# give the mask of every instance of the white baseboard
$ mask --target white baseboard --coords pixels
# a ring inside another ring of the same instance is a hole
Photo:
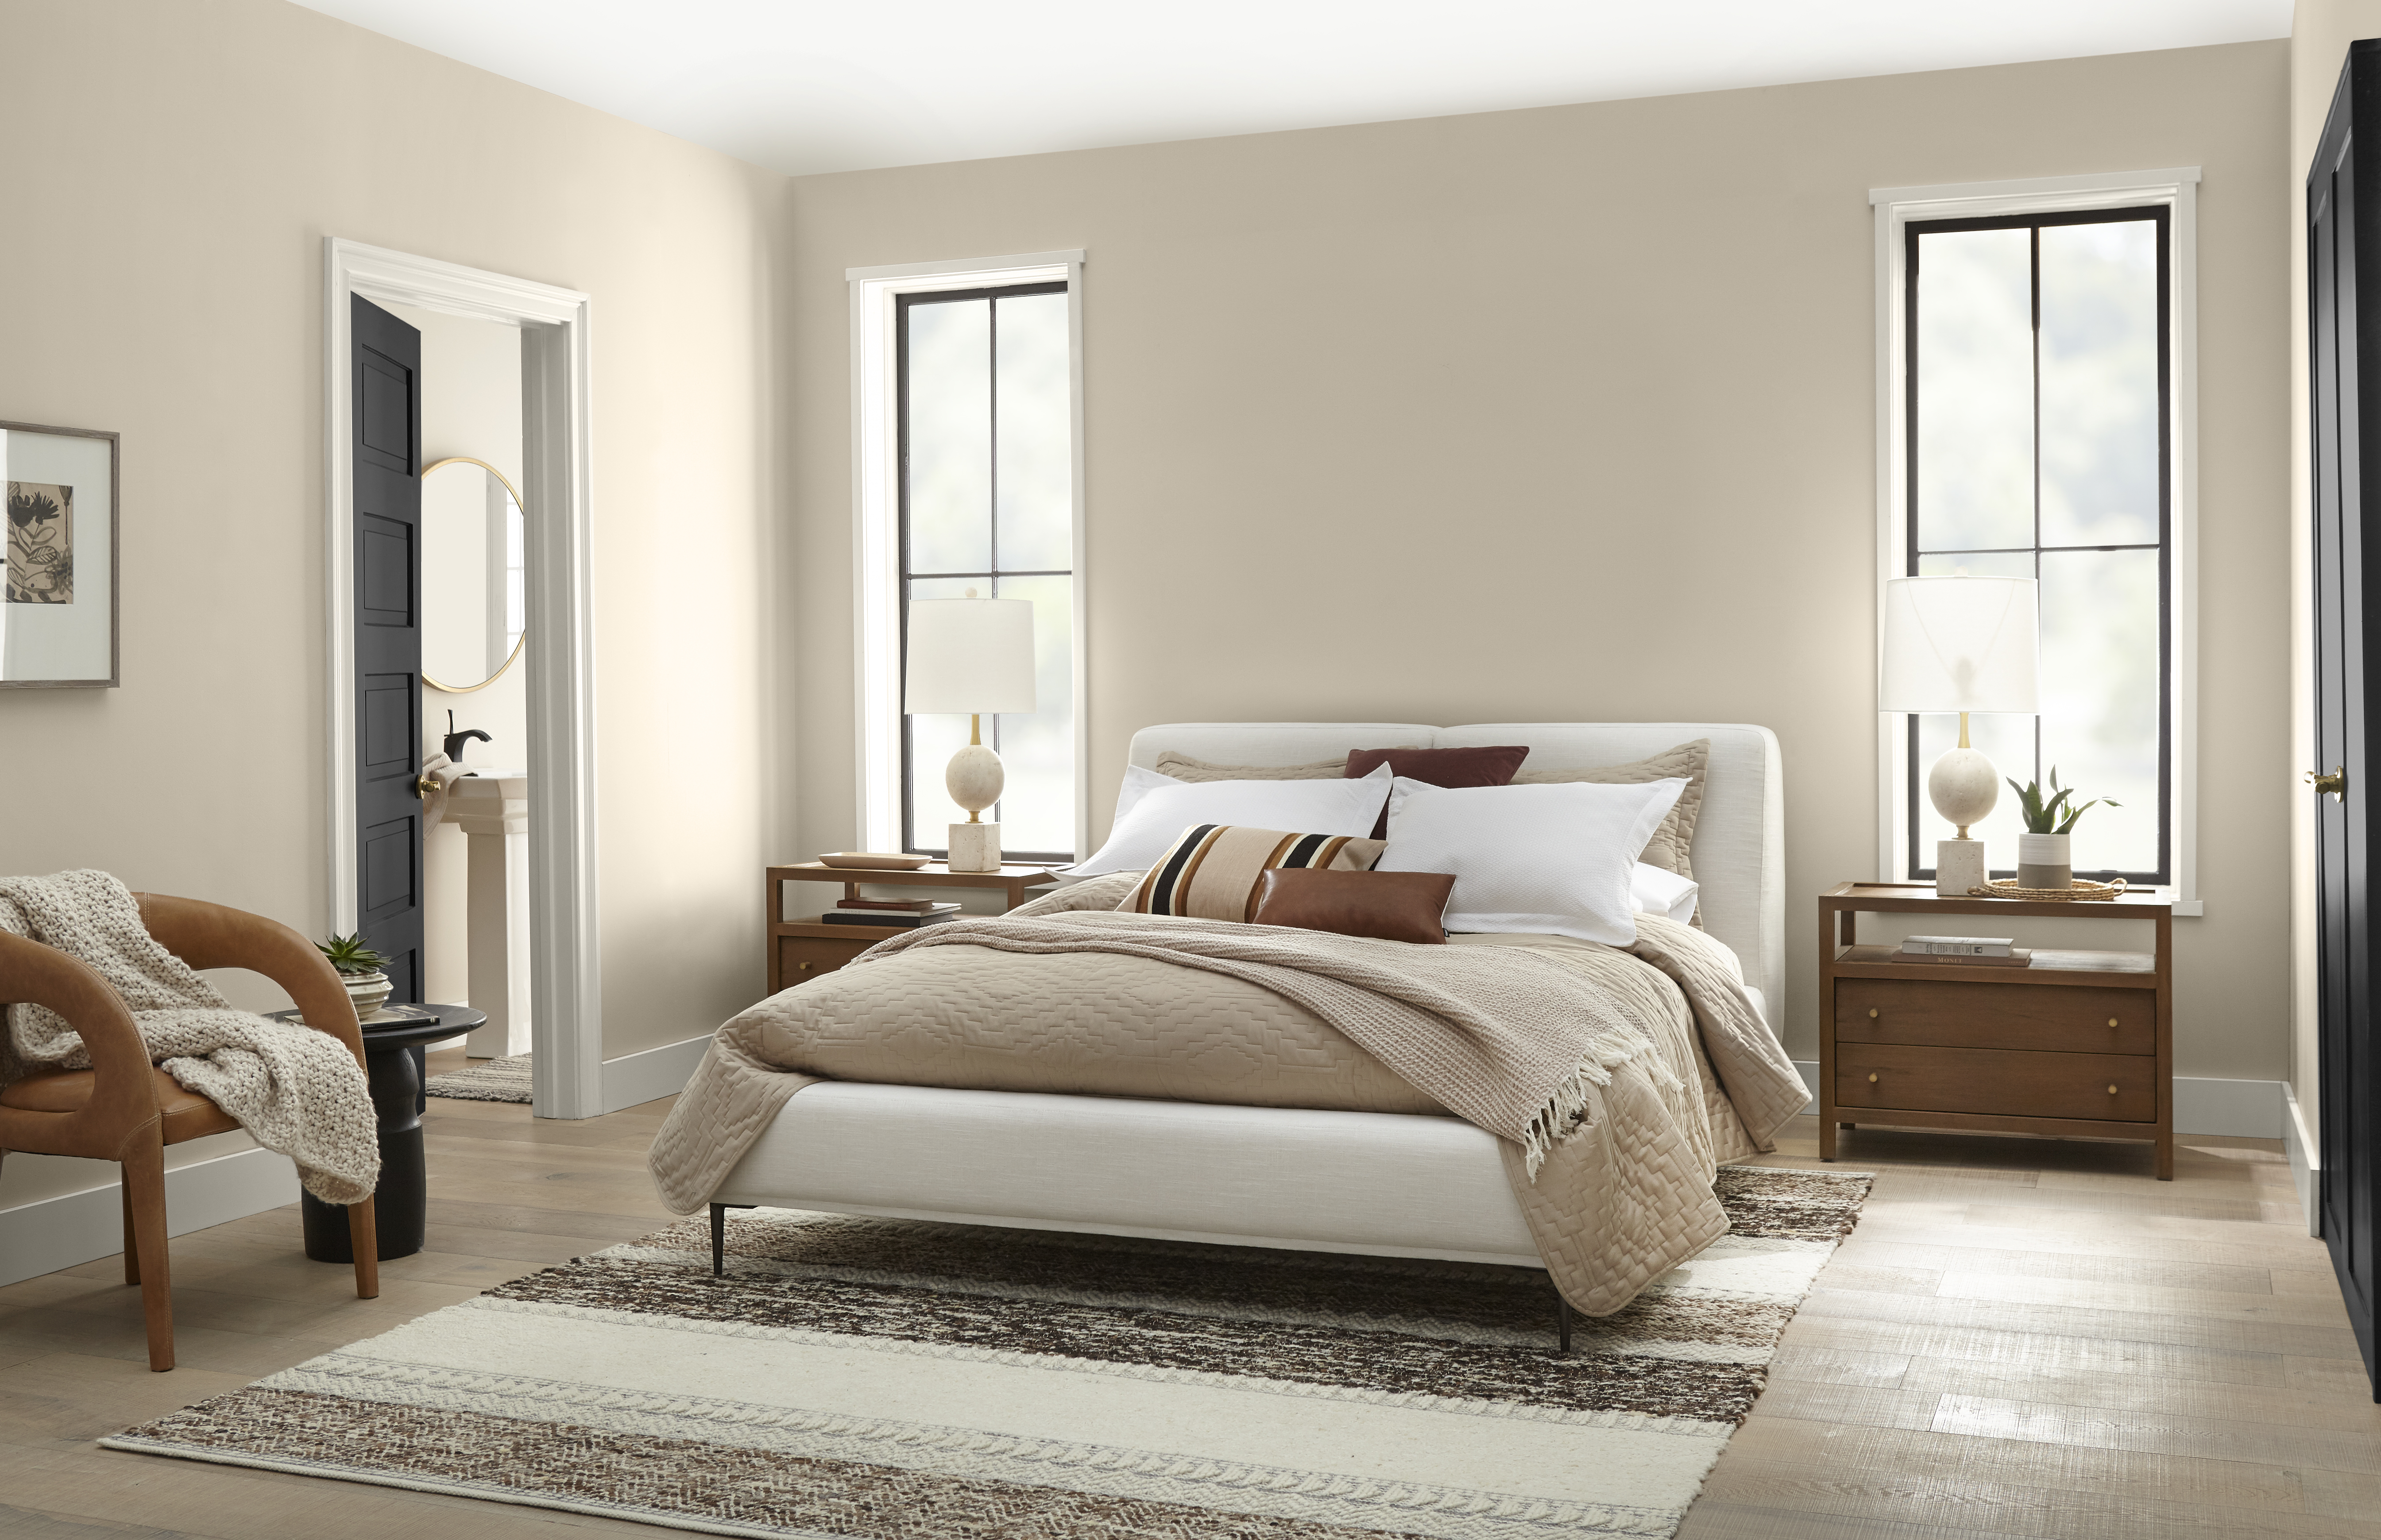
[[[2278,1139],[2285,1137],[2284,1082],[2177,1077],[2174,1088],[2176,1133],[2231,1137]],[[1820,1069],[1815,1061],[1795,1061],[1812,1098],[1806,1111],[1816,1112]]]
[[[2320,1236],[2318,1196],[2320,1191],[2321,1154],[2292,1086],[2283,1082],[2281,1090],[2284,1105],[2283,1140],[2291,1167],[2293,1181],[2304,1210],[2308,1235]]]
[[[682,1090],[714,1038],[707,1034],[603,1062],[603,1111],[608,1113],[671,1095]]]
[[[121,1183],[113,1180],[104,1185],[0,1211],[0,1287],[116,1253],[122,1250]],[[296,1203],[300,1192],[293,1164],[288,1156],[257,1147],[166,1170],[165,1176],[168,1234],[177,1236]],[[293,1219],[291,1244],[300,1245]]]

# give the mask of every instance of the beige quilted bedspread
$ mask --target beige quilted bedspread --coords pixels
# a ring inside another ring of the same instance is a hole
[[[1406,1113],[1447,1110],[1320,1014],[1344,1009],[1331,996],[1301,1004],[1208,958],[1168,960],[1116,951],[995,949],[1045,942],[1055,927],[980,925],[912,938],[758,1005],[725,1025],[653,1146],[652,1167],[665,1201],[678,1213],[698,1210],[791,1094],[820,1079]],[[1583,1313],[1608,1314],[1727,1228],[1710,1185],[1716,1163],[1752,1154],[1806,1099],[1800,1077],[1745,998],[1730,955],[1698,930],[1647,919],[1633,955],[1561,937],[1466,936],[1459,945],[1520,948],[1532,958],[1509,974],[1536,976],[1551,964],[1569,976],[1553,992],[1570,998],[1577,983],[1593,991],[1586,1011],[1606,1024],[1603,1076],[1589,1116],[1554,1142],[1533,1179],[1513,1133],[1499,1126],[1515,1192],[1557,1287]],[[1105,907],[1102,878],[1016,911],[1028,918]],[[1091,942],[1140,929],[1095,919],[1077,928]],[[1443,971],[1477,977],[1479,957],[1444,955]]]

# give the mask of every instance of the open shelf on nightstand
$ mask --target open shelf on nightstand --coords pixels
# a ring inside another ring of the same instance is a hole
[[[1832,965],[1837,977],[1946,980],[1979,983],[2082,984],[2137,989],[2143,986],[2142,975],[2155,975],[2156,960],[2155,953],[2095,950],[2054,950],[2035,948],[2030,966],[1978,965],[1907,960],[1898,947],[1877,945],[1854,945],[1838,949]]]

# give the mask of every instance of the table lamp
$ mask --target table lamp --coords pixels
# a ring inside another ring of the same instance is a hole
[[[952,756],[945,775],[950,800],[970,813],[967,823],[948,825],[947,866],[954,872],[995,872],[1002,865],[998,824],[981,821],[980,813],[999,801],[1006,776],[996,752],[982,742],[981,715],[1036,710],[1033,605],[1028,600],[981,599],[971,588],[965,598],[912,600],[909,607],[904,710],[910,715],[960,713],[971,715],[971,742]]]
[[[1879,711],[1960,714],[1959,745],[1937,759],[1927,775],[1928,797],[1940,816],[1957,829],[1957,837],[1937,842],[1937,895],[1961,898],[1988,879],[1984,842],[1968,835],[1995,808],[2001,776],[1987,756],[1969,745],[1970,713],[2037,713],[2038,630],[2036,581],[2031,579],[1959,576],[1896,578],[1885,582]]]

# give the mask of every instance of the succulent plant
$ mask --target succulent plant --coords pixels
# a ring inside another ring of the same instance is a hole
[[[2112,799],[2097,799],[2077,805],[2070,805],[2076,793],[2075,788],[2059,787],[2056,767],[2052,767],[2049,779],[2051,794],[2045,801],[2039,781],[2021,786],[2011,777],[2007,781],[2017,793],[2027,832],[2039,835],[2070,833],[2079,818],[2093,805],[2122,806]]]
[[[327,940],[316,943],[319,950],[341,975],[362,975],[381,971],[390,959],[366,944],[360,932],[345,936],[334,935]]]

